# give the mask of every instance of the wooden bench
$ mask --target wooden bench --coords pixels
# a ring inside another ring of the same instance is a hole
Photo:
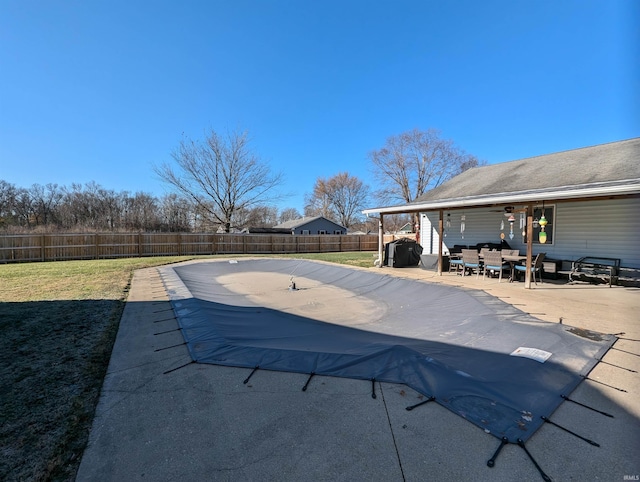
[[[613,282],[617,280],[620,267],[620,259],[615,258],[595,257],[587,257],[580,258],[572,263],[572,268],[569,274],[569,282],[580,281],[578,278],[586,278],[586,281],[592,281],[601,280],[608,283],[610,288]]]

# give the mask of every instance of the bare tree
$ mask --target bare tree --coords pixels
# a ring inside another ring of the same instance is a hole
[[[13,208],[16,215],[18,226],[30,228],[35,225],[34,208],[33,200],[28,190],[24,188],[20,188],[15,191],[14,204]]]
[[[279,223],[283,223],[289,221],[298,219],[302,217],[302,216],[297,209],[293,208],[284,208],[280,214],[279,219]]]
[[[322,216],[328,219],[334,218],[336,214],[329,198],[328,193],[327,180],[318,177],[314,186],[312,193],[305,195],[305,200],[304,215],[309,217]]]
[[[33,184],[29,191],[30,196],[33,204],[33,213],[35,221],[37,225],[48,225],[56,222],[56,211],[64,196],[64,194],[57,184],[48,183],[44,186],[37,184]]]
[[[273,174],[250,148],[247,132],[229,132],[224,137],[212,130],[204,141],[183,140],[172,156],[177,165],[177,171],[167,163],[153,169],[161,179],[175,187],[180,193],[191,200],[214,220],[222,225],[225,232],[230,232],[235,214],[240,211],[278,199],[275,189],[281,185],[283,179],[281,174]]]
[[[358,178],[346,172],[342,172],[328,179],[318,178],[315,183],[313,192],[308,198],[305,210],[308,214],[325,216],[349,228],[359,221],[359,213],[364,207],[369,194],[369,188]],[[314,212],[312,206],[318,206],[318,210]]]
[[[260,206],[256,206],[249,210],[239,213],[242,217],[238,216],[238,220],[234,224],[239,227],[256,228],[272,227],[278,223],[278,211],[276,206],[266,206],[262,205]]]
[[[160,214],[162,228],[171,232],[187,231],[191,230],[192,208],[188,200],[173,193],[164,196],[160,202]]]
[[[326,184],[330,201],[337,215],[337,222],[349,229],[360,217],[359,213],[365,206],[369,193],[369,188],[361,180],[354,176],[349,175],[346,171],[331,177]]]
[[[14,185],[0,179],[0,227],[5,227],[15,223],[15,200],[18,190]]]
[[[158,210],[157,199],[149,194],[142,192],[137,192],[134,196],[130,196],[127,192],[122,195],[122,203],[124,211],[122,214],[122,226],[127,229],[144,230],[148,230],[156,228],[158,224]]]
[[[452,177],[466,170],[483,164],[474,156],[467,154],[462,150],[454,145],[453,140],[441,139],[439,130],[431,129],[424,131],[416,129],[388,138],[384,147],[368,154],[373,166],[373,173],[381,188],[374,194],[382,202],[401,202],[410,203],[418,198],[427,191],[436,187]]]

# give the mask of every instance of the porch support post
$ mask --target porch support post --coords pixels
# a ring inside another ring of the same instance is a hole
[[[533,221],[534,207],[531,203],[527,205],[526,249],[526,260],[525,283],[525,289],[531,289],[531,280],[532,274],[531,270],[532,264],[532,249],[533,227]]]
[[[383,213],[380,213],[378,231],[379,238],[378,249],[379,268],[383,268],[384,245]]]
[[[438,257],[437,274],[442,277],[443,267],[443,258],[442,260],[443,252],[443,225],[444,227],[443,218],[443,211],[442,208],[439,212],[438,237],[439,237],[438,248]]]

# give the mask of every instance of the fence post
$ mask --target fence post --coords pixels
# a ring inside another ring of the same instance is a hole
[[[45,236],[43,233],[41,236],[41,261],[44,262],[45,260]]]
[[[181,242],[181,233],[178,232],[177,235],[177,248],[178,256],[181,256],[182,251]]]
[[[99,259],[99,235],[98,233],[94,233],[94,259]]]

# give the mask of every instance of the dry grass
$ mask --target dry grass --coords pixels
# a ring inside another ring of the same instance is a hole
[[[73,480],[86,443],[133,271],[137,269],[189,259],[185,257],[148,258],[0,265],[0,481],[32,480]],[[362,267],[373,267],[373,252],[296,255],[286,257],[315,259]]]
[[[120,319],[129,282],[134,269],[171,262],[172,258],[134,259],[0,265],[0,398],[2,402],[0,413],[0,480],[73,480],[88,434]]]

